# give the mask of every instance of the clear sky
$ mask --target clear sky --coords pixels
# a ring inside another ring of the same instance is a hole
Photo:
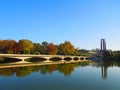
[[[62,43],[67,40],[77,47],[84,49],[92,49],[99,48],[100,46],[100,40],[101,38],[105,38],[107,43],[107,48],[115,50],[120,50],[120,0],[0,0],[0,39],[13,39],[17,41],[21,39],[28,39],[33,41],[34,42],[38,42],[40,43],[44,41],[51,42],[58,44]]]

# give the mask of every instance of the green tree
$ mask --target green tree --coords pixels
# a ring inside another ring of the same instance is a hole
[[[19,50],[21,54],[30,53],[33,47],[33,45],[32,41],[25,39],[21,39],[23,40],[19,40],[18,44]]]
[[[33,46],[32,53],[35,54],[40,54],[41,47],[40,43],[34,43]]]
[[[48,42],[42,42],[42,45],[40,51],[41,54],[45,54],[48,55],[49,53],[49,46]]]

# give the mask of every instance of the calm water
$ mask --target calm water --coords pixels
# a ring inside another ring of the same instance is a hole
[[[0,90],[120,90],[120,64],[118,63],[102,63],[104,64],[99,63],[95,64],[96,63],[76,63],[74,64],[70,64],[52,65],[38,66],[26,67],[8,68],[4,69],[0,69]]]

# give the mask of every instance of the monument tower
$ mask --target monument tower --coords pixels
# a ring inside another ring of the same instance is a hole
[[[101,39],[100,45],[101,47],[101,51],[106,51],[106,43],[105,39]]]

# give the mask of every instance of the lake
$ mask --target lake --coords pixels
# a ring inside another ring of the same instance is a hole
[[[80,63],[76,63],[62,64],[46,65],[36,66],[32,66],[8,68],[1,68],[0,71],[0,90],[120,90],[120,64],[115,62],[99,63],[84,62]]]

